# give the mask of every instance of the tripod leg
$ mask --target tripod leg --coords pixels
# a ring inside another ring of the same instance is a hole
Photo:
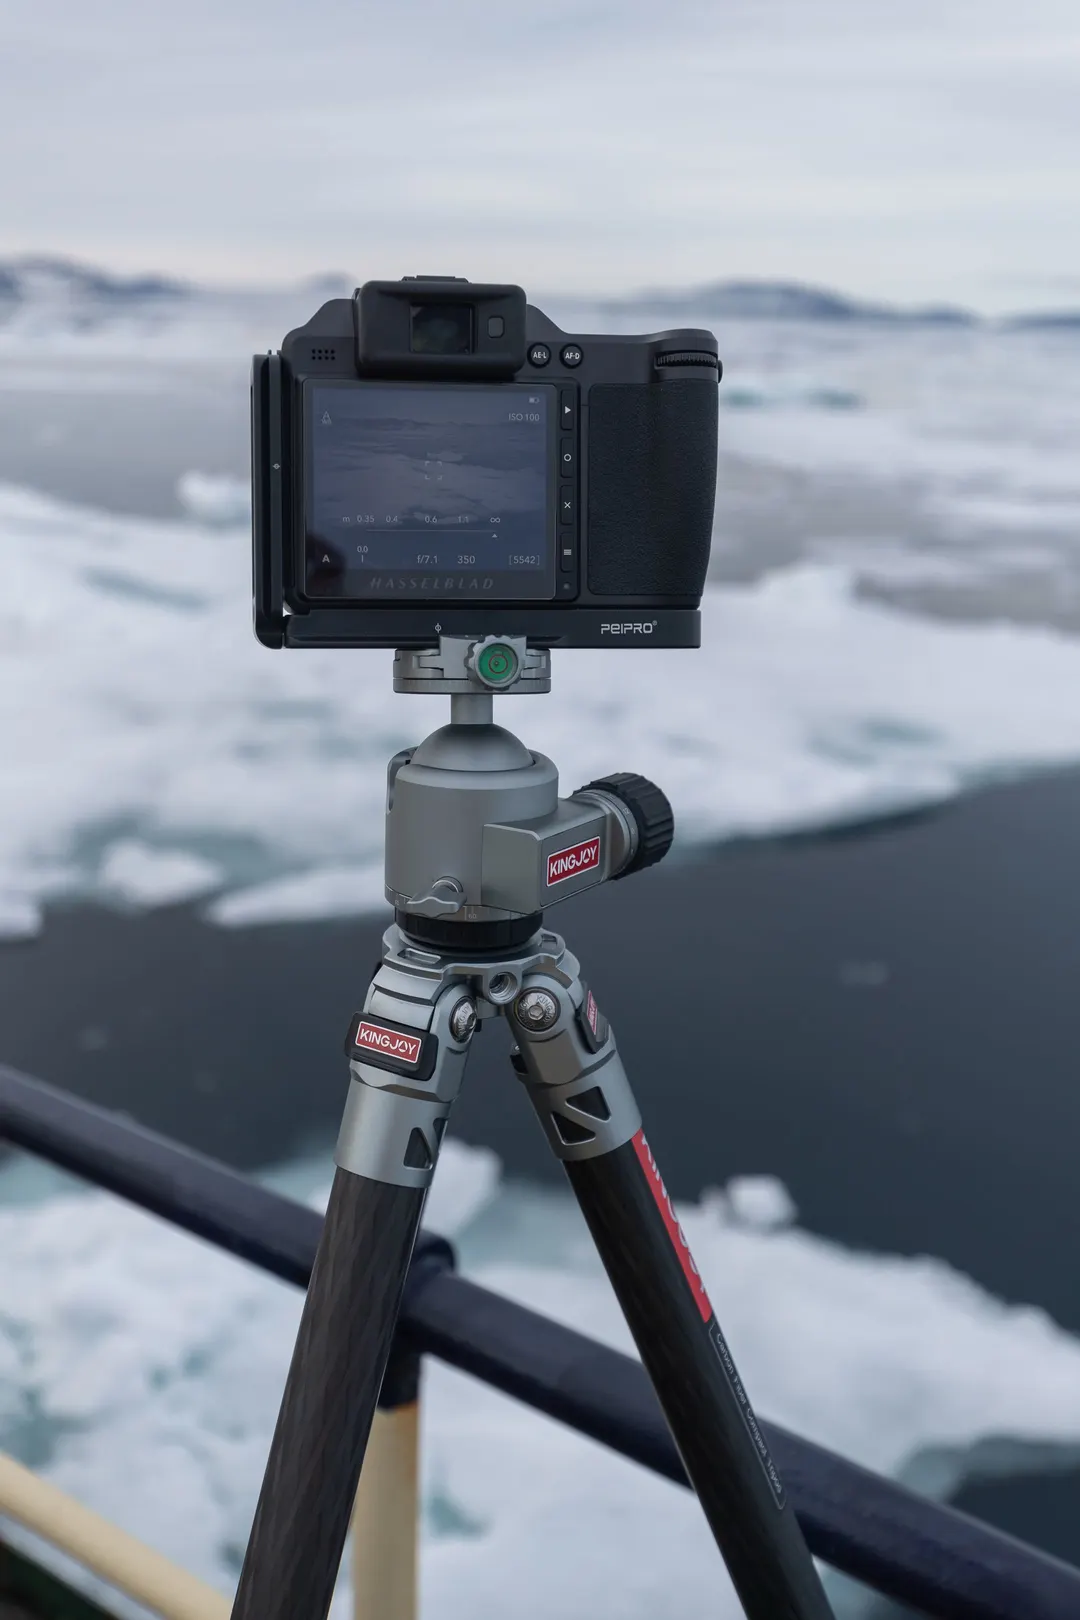
[[[562,1161],[702,1507],[749,1620],[831,1620],[830,1606],[642,1131],[640,1117],[608,1027],[591,993],[575,979],[569,986],[552,974],[532,973],[507,1014],[519,1043],[512,1062],[528,1091],[554,1151]]]
[[[450,1105],[458,1091],[476,1015],[461,985],[444,989],[437,978],[427,1000],[401,994],[400,978],[384,967],[376,975],[363,1014],[353,1020],[348,1045],[353,1075],[336,1154],[338,1165],[232,1613],[232,1620],[325,1620],[331,1602],[367,1441],[390,1349],[406,1275]]]

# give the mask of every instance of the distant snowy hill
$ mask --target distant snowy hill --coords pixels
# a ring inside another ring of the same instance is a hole
[[[117,276],[93,266],[41,255],[0,261],[0,341],[90,339],[107,334],[202,348],[208,338],[260,347],[277,344],[286,330],[306,319],[320,301],[349,295],[360,278],[328,273],[285,287],[218,288],[159,275]],[[791,282],[732,280],[683,289],[659,288],[607,299],[547,298],[539,288],[534,295],[541,307],[568,310],[581,306],[615,318],[642,316],[653,320],[782,321],[883,326],[973,326],[987,323],[969,310],[943,305],[906,308],[851,298],[834,291]],[[1000,324],[1054,330],[1080,327],[1080,310],[1018,315]]]
[[[1080,310],[1063,310],[1061,311],[1047,311],[1013,317],[1007,324],[1017,328],[1031,330],[1059,330],[1080,331]]]
[[[47,349],[101,349],[178,355],[233,354],[277,345],[286,330],[306,319],[320,301],[352,292],[351,278],[324,276],[284,288],[220,288],[190,283],[163,275],[117,276],[95,267],[56,258],[39,256],[0,261],[0,343],[9,350],[25,348],[28,343]]]
[[[760,281],[724,281],[675,292],[668,290],[645,291],[630,298],[609,301],[608,307],[625,311],[637,309],[682,316],[688,313],[735,320],[759,319],[816,321],[971,325],[979,318],[969,311],[948,306],[929,306],[909,310],[883,304],[855,300],[829,290],[806,286],[799,283]]]
[[[47,257],[26,257],[0,264],[0,319],[8,321],[31,309],[51,316],[58,321],[79,324],[101,321],[122,311],[174,311],[198,295],[197,289],[165,276],[147,275],[129,278],[114,276],[92,267]]]

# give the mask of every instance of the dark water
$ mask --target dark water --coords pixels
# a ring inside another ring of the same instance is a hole
[[[27,354],[6,364],[0,376],[0,480],[84,506],[125,514],[175,518],[183,512],[176,493],[177,479],[190,470],[247,479],[250,465],[248,385],[250,362],[243,358],[183,361],[57,356]]]
[[[1080,1266],[1068,1261],[1077,1222],[1076,1142],[1080,1141],[1080,903],[1080,772],[976,794],[938,813],[844,835],[733,847],[615,884],[552,911],[613,1023],[668,1185],[683,1197],[747,1171],[775,1173],[790,1187],[803,1226],[859,1249],[941,1256],[1004,1299],[1039,1304],[1071,1331],[1080,1331]],[[0,1058],[245,1168],[283,1159],[304,1146],[333,1142],[347,1082],[341,1042],[377,956],[383,917],[228,931],[209,927],[183,907],[136,918],[86,907],[55,910],[39,942],[0,949]],[[462,1139],[493,1146],[511,1172],[535,1178],[560,1176],[505,1061],[507,1038],[500,1024],[479,1039],[453,1126]],[[967,1487],[959,1504],[1080,1563],[1080,1476],[1066,1473]]]

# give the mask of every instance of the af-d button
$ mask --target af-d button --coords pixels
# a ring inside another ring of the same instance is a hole
[[[569,368],[574,368],[581,364],[583,357],[581,349],[575,344],[570,344],[563,347],[560,354],[560,358],[563,365]]]
[[[547,345],[542,343],[533,343],[528,352],[528,360],[533,366],[540,367],[545,366],[551,361],[551,351]]]

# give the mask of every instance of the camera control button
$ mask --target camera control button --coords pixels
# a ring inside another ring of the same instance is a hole
[[[545,366],[551,361],[551,350],[546,344],[537,342],[530,346],[528,353],[528,360],[533,366],[540,367]]]
[[[568,344],[563,347],[560,353],[560,358],[563,365],[569,368],[574,368],[581,364],[583,357],[581,349],[575,344]]]
[[[563,389],[560,393],[559,422],[560,429],[565,432],[575,431],[577,424],[577,389]]]
[[[560,440],[559,459],[560,474],[565,478],[577,470],[577,458],[575,442],[572,438],[565,437]]]
[[[559,523],[563,526],[574,525],[576,518],[576,505],[575,490],[572,485],[561,485],[559,492]]]
[[[559,548],[560,571],[564,573],[574,572],[575,564],[575,547],[564,536]]]

